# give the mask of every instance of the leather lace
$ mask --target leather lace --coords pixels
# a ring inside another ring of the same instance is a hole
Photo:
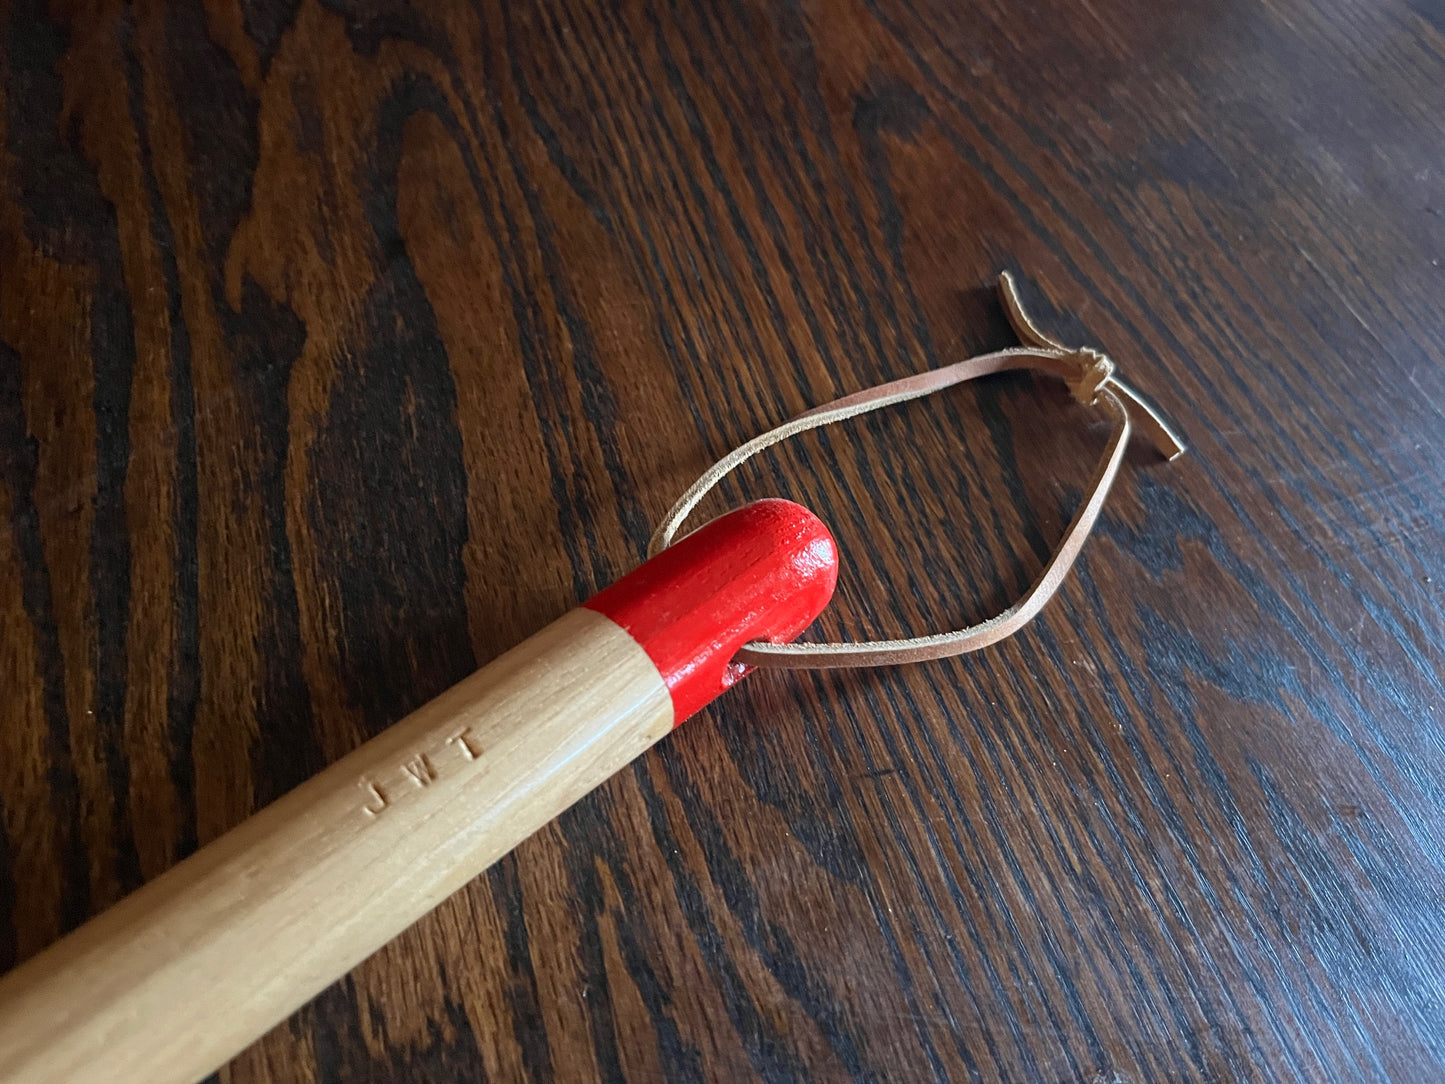
[[[1077,401],[1107,412],[1117,424],[1095,471],[1087,497],[1074,516],[1055,551],[1031,586],[1013,605],[990,619],[958,630],[909,638],[848,642],[747,643],[734,660],[755,667],[818,669],[873,666],[932,660],[976,651],[1010,636],[1033,618],[1056,592],[1079,553],[1100,512],[1135,425],[1167,460],[1174,460],[1186,450],[1181,437],[1151,405],[1119,377],[1113,360],[1097,350],[1067,347],[1044,334],[1023,310],[1011,275],[1001,274],[998,291],[1021,346],[974,357],[858,392],[807,411],[745,443],[714,464],[686,492],[671,509],[649,543],[649,557],[669,546],[696,505],[724,476],[761,451],[792,436],[902,402],[921,397],[976,378],[1011,370],[1036,369],[1064,380]]]

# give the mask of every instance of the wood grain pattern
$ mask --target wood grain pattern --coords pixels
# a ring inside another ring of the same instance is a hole
[[[757,674],[231,1064],[226,1080],[552,1079],[1427,1080],[1445,1072],[1445,748],[1441,408],[1445,400],[1445,14],[1437,0],[1050,4],[881,0],[693,4],[292,2],[146,5],[9,1],[0,6],[0,837],[0,969],[13,966],[540,627],[639,561],[652,522],[706,462],[772,423],[840,393],[1009,342],[988,285],[1005,266],[1022,274],[1050,332],[1104,348],[1183,428],[1192,453],[1167,468],[1133,455],[1079,566],[1055,603],[1018,638],[964,661],[862,674]],[[852,637],[959,625],[1018,594],[1059,536],[1103,436],[1062,393],[1027,378],[1002,378],[780,449],[725,496],[788,495],[814,508],[837,534],[846,571],[823,633]]]

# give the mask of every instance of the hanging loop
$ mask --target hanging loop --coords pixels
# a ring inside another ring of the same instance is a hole
[[[711,466],[672,507],[648,545],[649,557],[666,548],[697,504],[729,473],[761,451],[795,435],[933,393],[982,376],[1019,369],[1038,369],[1065,381],[1078,402],[1105,410],[1116,426],[1096,469],[1086,497],[1041,573],[1018,601],[993,618],[959,630],[911,638],[855,642],[747,643],[734,660],[758,668],[835,668],[873,666],[931,660],[975,651],[1010,636],[1034,617],[1055,593],[1077,557],[1100,512],[1118,470],[1134,424],[1138,426],[1165,458],[1173,461],[1186,449],[1180,436],[1152,406],[1118,377],[1114,362],[1100,351],[1066,347],[1044,334],[1023,310],[1011,276],[1005,271],[999,282],[1001,299],[1014,330],[1024,345],[974,357],[854,393],[810,410],[745,443]]]

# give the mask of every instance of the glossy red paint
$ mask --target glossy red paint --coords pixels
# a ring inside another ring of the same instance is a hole
[[[673,697],[675,726],[681,723],[739,680],[750,669],[730,660],[748,640],[789,641],[799,634],[820,614],[832,597],[838,570],[837,546],[825,525],[808,509],[785,499],[764,499],[730,512],[702,526],[583,604],[608,617],[632,635],[658,667]]]

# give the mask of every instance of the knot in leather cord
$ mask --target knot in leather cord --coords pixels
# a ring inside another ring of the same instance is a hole
[[[1113,361],[1105,354],[1089,348],[1081,348],[1071,353],[1070,358],[1078,361],[1079,368],[1078,375],[1067,381],[1070,392],[1077,401],[1085,405],[1094,405],[1098,397],[1099,390],[1113,377],[1116,367]]]
[[[999,279],[1000,299],[1023,345],[967,359],[854,393],[810,410],[740,446],[709,468],[672,507],[648,545],[649,557],[669,546],[693,508],[723,477],[752,456],[788,437],[894,404],[921,397],[978,377],[1015,369],[1038,369],[1065,381],[1079,402],[1106,410],[1117,426],[1097,467],[1086,498],[1045,567],[1024,595],[1001,614],[963,629],[920,637],[860,642],[746,643],[734,660],[753,667],[831,668],[868,666],[930,660],[971,652],[1008,637],[1034,617],[1057,591],[1100,513],[1135,423],[1166,459],[1175,459],[1186,449],[1180,436],[1143,397],[1118,377],[1113,360],[1095,349],[1066,347],[1044,334],[1023,310],[1011,277],[1006,271]]]

